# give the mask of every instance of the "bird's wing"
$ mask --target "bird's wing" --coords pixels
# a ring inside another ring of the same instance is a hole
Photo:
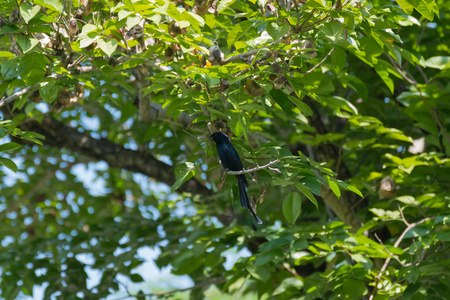
[[[221,160],[221,162],[225,170],[238,171],[243,170],[243,165],[240,159],[239,155],[235,149],[231,144],[223,143],[220,148],[219,146],[218,149],[218,153]]]

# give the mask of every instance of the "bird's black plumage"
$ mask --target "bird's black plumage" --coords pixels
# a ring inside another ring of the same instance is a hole
[[[217,132],[208,137],[216,143],[218,155],[220,159],[223,168],[225,172],[230,171],[242,171],[244,168],[239,156],[236,150],[231,143],[231,142],[227,135],[221,132]],[[238,182],[239,191],[241,206],[246,208],[248,214],[251,221],[252,227],[255,231],[257,230],[251,218],[250,213],[255,219],[258,224],[262,224],[262,222],[253,210],[250,203],[248,196],[246,187],[248,183],[244,173],[240,175],[236,175]]]

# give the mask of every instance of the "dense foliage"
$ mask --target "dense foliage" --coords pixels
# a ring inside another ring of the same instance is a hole
[[[443,299],[450,294],[450,192],[450,106],[449,1],[440,0],[296,0],[142,0],[138,1],[74,0],[5,1],[0,2],[0,117],[0,286],[2,298],[12,299],[19,295],[31,295],[36,284],[45,287],[45,298],[98,299],[122,291],[125,295],[143,298],[151,290],[137,294],[120,286],[120,275],[136,283],[145,280],[135,269],[143,263],[136,253],[144,247],[158,248],[157,267],[169,267],[174,275],[189,275],[194,285],[185,292],[167,290],[161,297],[184,293],[197,300],[214,286],[231,300],[251,295],[264,299]],[[247,169],[262,167],[252,173],[248,191],[264,224],[254,233],[244,209],[240,207],[236,179],[229,174],[224,180],[214,145],[206,137],[219,130],[229,134]],[[226,264],[225,254],[244,249],[252,255],[238,258],[234,265]],[[87,270],[97,270],[101,280],[94,287],[87,285]]]

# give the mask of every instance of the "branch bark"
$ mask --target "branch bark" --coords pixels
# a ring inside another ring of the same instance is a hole
[[[24,122],[21,126],[22,130],[27,130],[39,133],[46,137],[43,144],[60,148],[66,148],[78,152],[95,160],[107,162],[111,167],[124,169],[146,175],[170,186],[174,183],[176,179],[173,171],[173,167],[162,162],[157,159],[151,154],[147,152],[128,149],[120,145],[115,144],[108,140],[103,138],[97,139],[90,136],[89,134],[80,132],[74,128],[67,126],[63,123],[49,116],[44,116],[41,123],[34,121]],[[196,179],[192,178],[183,184],[178,191],[208,196],[213,193]]]
[[[279,162],[278,158],[277,160],[273,161],[270,162],[265,165],[261,166],[257,166],[253,168],[245,170],[246,169],[239,171],[226,171],[227,174],[232,175],[238,175],[255,172],[256,171],[270,167],[270,166]]]

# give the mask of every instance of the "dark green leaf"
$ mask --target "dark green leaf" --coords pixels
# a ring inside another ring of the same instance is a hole
[[[294,224],[300,214],[301,210],[301,199],[298,193],[292,192],[291,192],[284,199],[282,207],[283,213],[286,219],[292,224]]]

